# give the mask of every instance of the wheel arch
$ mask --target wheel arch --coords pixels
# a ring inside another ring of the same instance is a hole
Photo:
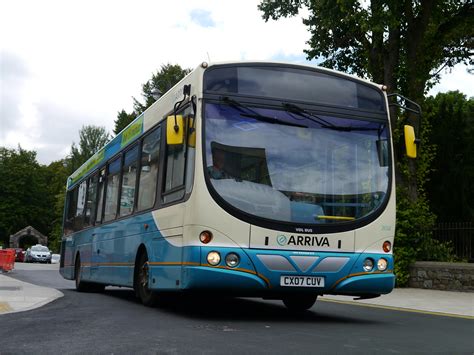
[[[136,283],[138,279],[138,263],[141,256],[142,255],[145,253],[148,255],[148,251],[145,245],[146,244],[141,243],[138,248],[135,257],[134,265],[133,282],[133,287],[135,290],[136,292]]]
[[[75,254],[74,261],[74,265],[73,263],[74,267],[73,276],[74,276],[73,279],[76,279],[77,262],[79,259],[80,261],[80,252],[78,249]]]

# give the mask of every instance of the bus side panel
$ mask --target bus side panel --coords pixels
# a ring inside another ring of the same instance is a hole
[[[182,234],[170,237],[156,236],[153,239],[151,244],[152,256],[149,263],[150,271],[150,279],[149,281],[152,289],[165,290],[174,290],[179,289],[181,284],[182,262],[182,247],[176,247],[175,245],[182,245]],[[171,240],[173,244],[170,243]]]
[[[151,243],[149,256],[150,276],[149,283],[152,289],[167,290],[175,290],[180,288],[182,275],[183,249],[183,223],[186,207],[186,203],[180,203],[151,212],[153,215],[154,224],[159,230],[159,234],[154,235]]]
[[[91,280],[103,283],[124,286],[133,287],[133,282],[135,262],[137,251],[140,245],[144,244],[159,232],[151,217],[151,213],[146,213],[141,215],[130,217],[101,227],[94,236],[92,248],[93,262],[93,267],[91,271]]]

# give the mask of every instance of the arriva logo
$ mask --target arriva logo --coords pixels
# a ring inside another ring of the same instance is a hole
[[[292,235],[288,238],[287,236],[283,235],[278,235],[276,241],[281,246],[291,246],[289,245],[298,246],[318,246],[330,247],[329,241],[327,237],[307,236],[296,236]]]
[[[286,245],[287,241],[287,237],[284,235],[280,235],[278,236],[277,237],[277,243],[281,246],[282,246]]]

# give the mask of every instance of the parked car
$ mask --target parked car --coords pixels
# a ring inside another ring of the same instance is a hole
[[[52,263],[59,263],[60,261],[60,254],[52,254],[51,264]]]
[[[15,248],[15,262],[24,262],[25,254],[25,252],[23,248]]]
[[[48,247],[38,244],[37,244],[28,249],[25,256],[25,261],[28,262],[38,262],[51,263],[52,254]]]

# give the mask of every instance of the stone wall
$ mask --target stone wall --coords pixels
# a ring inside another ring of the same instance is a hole
[[[474,292],[474,263],[457,263],[435,262],[417,262],[410,266],[410,272],[409,287],[430,289],[470,292]]]

